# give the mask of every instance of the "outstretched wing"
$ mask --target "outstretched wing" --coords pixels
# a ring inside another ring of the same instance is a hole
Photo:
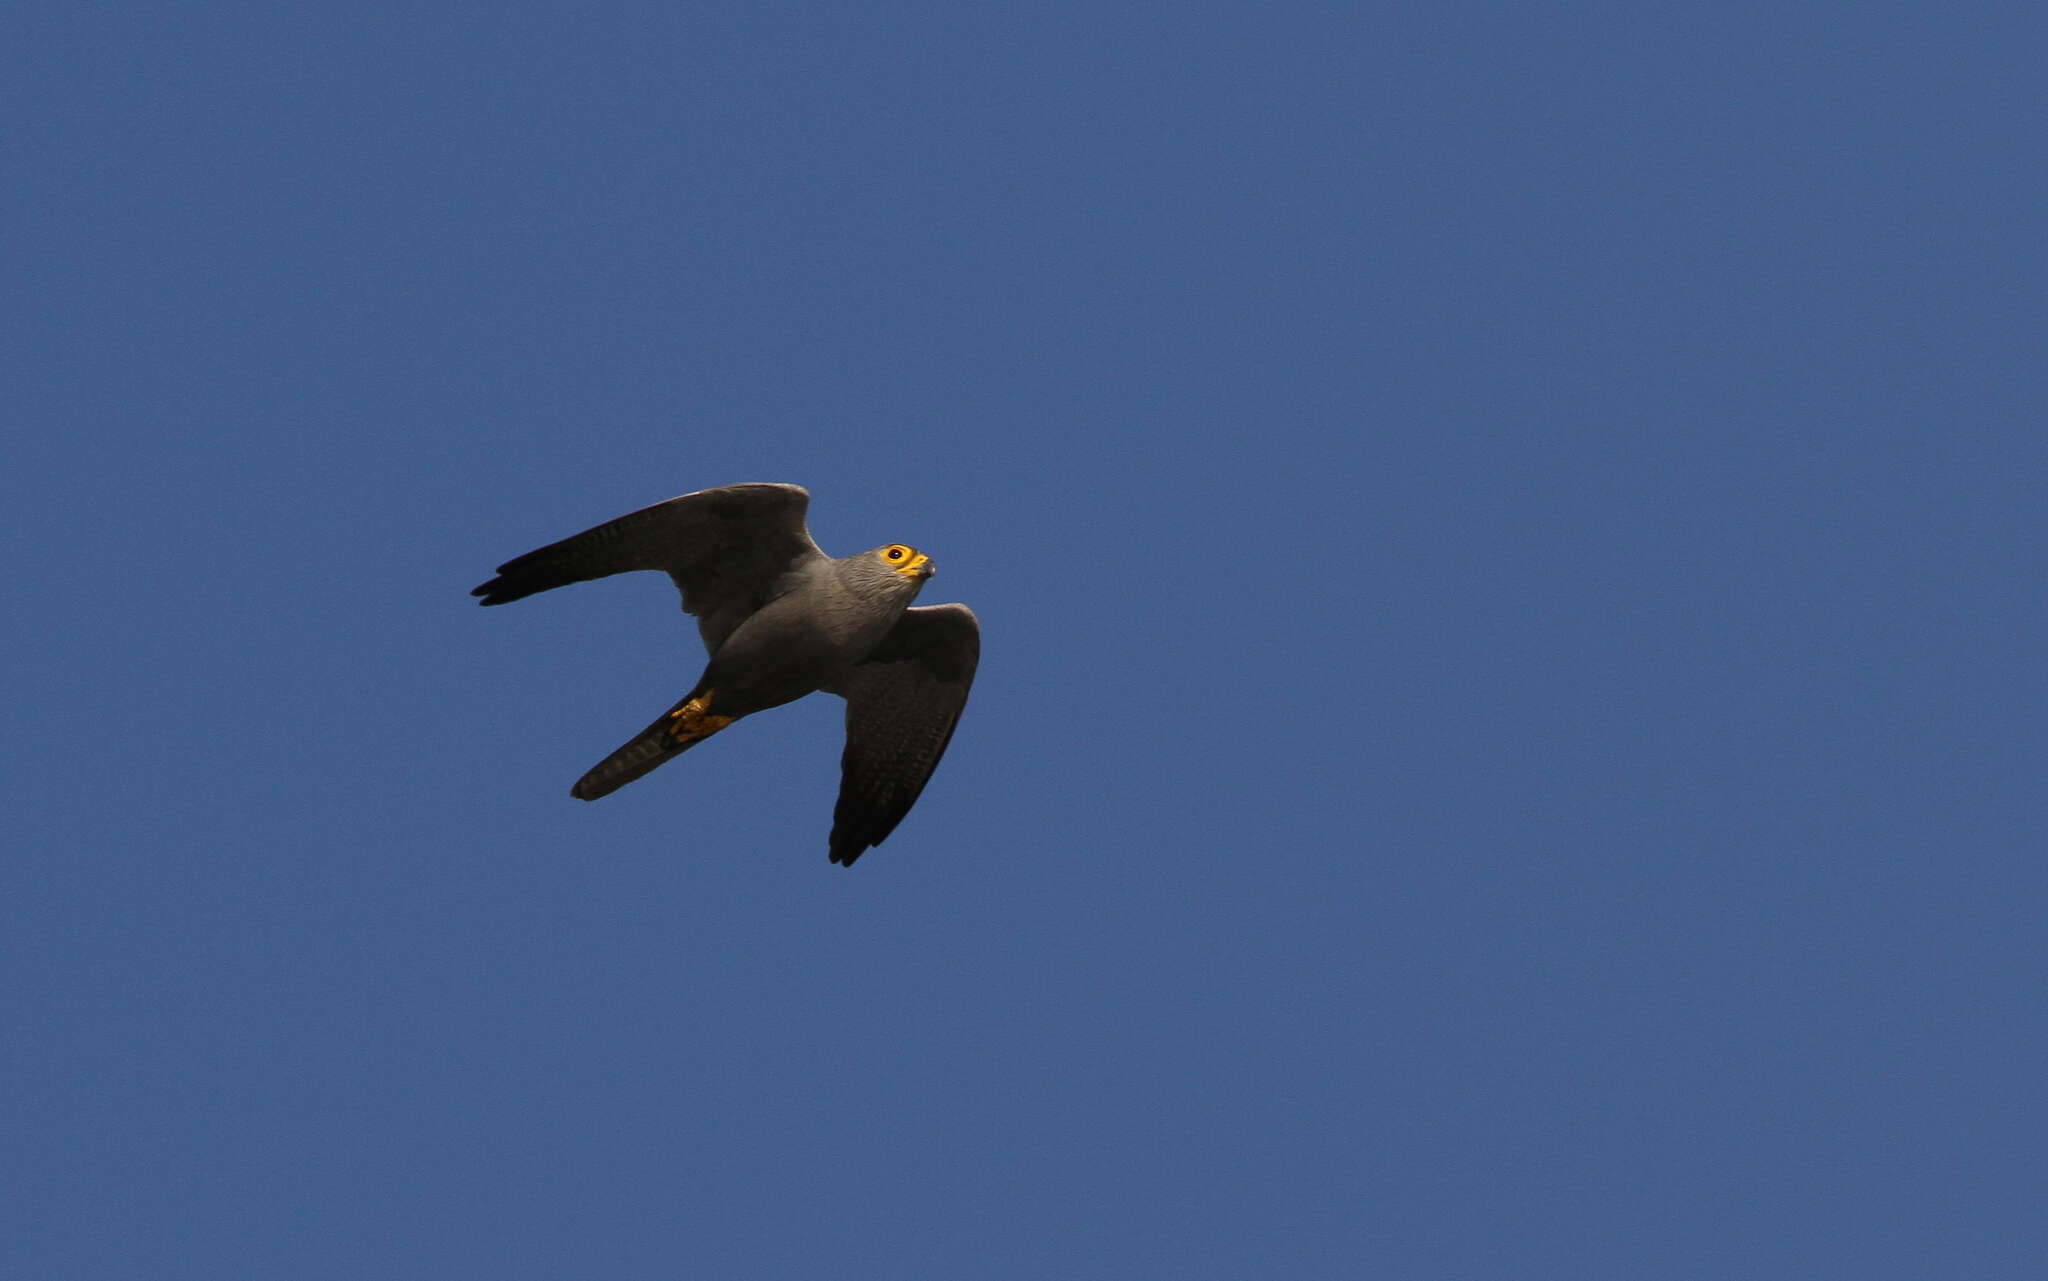
[[[668,572],[682,593],[684,610],[696,616],[707,648],[713,651],[737,625],[767,602],[779,577],[823,554],[811,538],[805,522],[809,493],[797,485],[757,483],[728,486],[691,493],[638,510],[500,565],[496,577],[471,591],[485,605],[497,605],[565,585],[638,569]]]
[[[979,623],[968,607],[958,603],[908,609],[875,652],[845,679],[826,688],[847,698],[847,737],[842,759],[842,779],[830,842],[831,861],[849,866],[865,849],[883,842],[914,804],[946,749],[966,701],[979,660]]]

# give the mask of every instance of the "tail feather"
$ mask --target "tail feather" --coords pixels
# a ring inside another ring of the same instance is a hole
[[[588,801],[598,799],[641,777],[729,725],[735,719],[709,713],[710,693],[692,693],[583,775],[571,789],[572,796]]]

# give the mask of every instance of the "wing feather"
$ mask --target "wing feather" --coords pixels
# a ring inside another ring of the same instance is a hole
[[[631,571],[667,571],[683,595],[683,609],[697,617],[707,648],[715,650],[729,632],[771,598],[778,578],[822,554],[804,522],[810,495],[798,485],[757,483],[728,486],[686,494],[631,513],[513,559],[498,568],[496,577],[472,590],[489,607],[558,587]]]
[[[828,688],[847,697],[847,737],[842,759],[842,780],[830,843],[830,861],[850,866],[866,848],[881,844],[914,805],[947,748],[967,698],[979,662],[979,623],[966,605],[952,604],[908,609],[881,646],[846,679]]]

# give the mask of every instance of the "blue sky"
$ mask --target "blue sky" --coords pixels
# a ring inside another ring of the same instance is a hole
[[[578,1276],[1883,1278],[2040,1275],[2043,765],[2043,19],[2022,5],[1113,6],[140,5],[34,5],[8,38],[3,342],[8,408],[7,845],[0,871],[0,1229],[18,1277],[548,1278]],[[594,806],[567,786],[693,682],[702,655],[664,580],[628,575],[483,612],[464,593],[507,557],[673,493],[749,479],[804,483],[828,551],[910,541],[940,564],[924,600],[970,602],[986,637],[980,681],[949,757],[911,818],[849,872],[826,864],[841,705],[822,697],[773,712]]]

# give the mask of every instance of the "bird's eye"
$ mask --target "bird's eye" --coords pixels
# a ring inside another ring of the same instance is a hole
[[[886,554],[887,558],[893,561],[899,561],[903,559],[907,553],[907,549],[900,546],[893,546],[887,549]]]

